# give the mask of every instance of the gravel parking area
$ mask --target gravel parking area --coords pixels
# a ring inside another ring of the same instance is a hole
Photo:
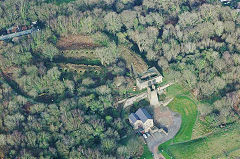
[[[173,121],[171,125],[168,126],[168,133],[167,135],[162,132],[157,132],[153,134],[151,134],[151,136],[146,139],[148,147],[149,147],[150,151],[152,151],[155,157],[153,158],[159,158],[158,155],[158,146],[163,143],[171,139],[176,135],[179,130],[181,126],[181,121],[182,123],[181,117],[178,113],[172,112],[171,113],[171,117]]]

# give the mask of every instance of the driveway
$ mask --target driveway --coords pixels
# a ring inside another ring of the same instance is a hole
[[[173,121],[173,122],[168,128],[168,133],[167,135],[162,132],[157,132],[153,134],[149,137],[147,139],[146,138],[147,144],[150,150],[154,155],[154,159],[158,159],[160,158],[159,156],[158,149],[159,145],[171,139],[176,135],[179,130],[181,126],[181,121],[182,123],[181,117],[178,113],[172,112],[171,113]]]

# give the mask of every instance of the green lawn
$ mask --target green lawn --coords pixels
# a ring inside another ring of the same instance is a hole
[[[183,142],[191,139],[192,135],[192,131],[196,120],[198,111],[197,108],[197,104],[196,106],[197,101],[196,101],[188,90],[183,88],[182,86],[178,84],[175,84],[167,88],[167,96],[170,97],[174,97],[174,99],[168,106],[172,111],[177,112],[180,114],[181,114],[182,120],[181,128],[180,129],[176,136],[174,137],[173,141],[174,143],[179,142]]]
[[[228,153],[228,152],[232,152],[232,153],[237,149],[235,148],[240,148],[240,130],[239,125],[235,124],[237,125],[227,128],[221,130],[221,131],[204,138],[194,140],[184,143],[176,144],[168,146],[167,150],[174,158],[179,159],[194,159],[198,158],[207,159],[213,158],[213,159],[221,157],[224,153],[225,157]]]
[[[182,86],[180,84],[176,83],[177,84],[174,84],[170,86],[166,89],[167,91],[167,96],[170,97],[175,97],[181,95],[191,96],[191,95],[190,91],[186,89]]]
[[[153,159],[152,152],[150,152],[147,145],[144,145],[144,150],[143,154],[140,159]]]
[[[240,156],[240,151],[239,153],[240,145],[240,129],[238,125],[229,127],[222,130],[209,136],[200,139],[192,140],[193,129],[195,127],[196,131],[200,130],[208,132],[210,131],[206,128],[207,124],[197,119],[197,112],[198,114],[197,106],[200,102],[195,99],[188,90],[183,88],[180,84],[174,84],[167,89],[167,97],[174,97],[174,99],[168,106],[171,110],[180,113],[182,117],[182,124],[180,129],[176,136],[172,139],[165,143],[159,146],[160,151],[167,159],[172,157],[176,159],[196,159],[200,158],[205,159],[215,159],[219,158],[224,159],[233,158],[236,156]],[[195,121],[198,120],[198,122]]]
[[[173,140],[174,143],[188,141],[186,140],[191,140],[192,135],[192,131],[196,120],[197,114],[197,107],[194,101],[188,97],[186,96],[177,96],[168,106],[172,111],[177,112],[180,114],[181,114],[182,122],[181,127],[179,131]]]
[[[172,139],[161,145],[159,147],[160,152],[165,156],[166,159],[171,158],[171,154],[167,152],[168,147],[172,144],[186,141],[191,140],[193,128],[194,127],[198,112],[196,103],[198,102],[198,101],[194,99],[189,90],[188,90],[184,88],[179,84],[174,84],[167,88],[167,97],[173,97],[174,99],[168,106],[172,111],[177,112],[181,114],[182,120],[181,128],[180,129],[176,136]]]
[[[182,120],[181,128],[175,137],[167,142],[159,146],[159,149],[161,153],[166,157],[164,158],[170,159],[171,157],[171,153],[168,153],[168,147],[172,144],[189,141],[192,137],[192,133],[197,117],[198,112],[197,107],[198,101],[192,96],[191,92],[180,85],[181,84],[176,83],[167,88],[167,97],[171,98],[175,98],[174,99],[168,106],[172,111],[177,112],[181,114]],[[145,154],[144,152],[144,156],[146,156]]]
[[[162,149],[160,152],[161,152],[161,153],[165,158],[166,159],[172,159],[171,155],[166,151]]]

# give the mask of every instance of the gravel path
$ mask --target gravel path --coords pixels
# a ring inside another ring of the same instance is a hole
[[[181,117],[178,113],[172,112],[171,111],[173,119],[173,124],[171,124],[168,128],[168,135],[167,135],[162,132],[157,132],[153,134],[149,137],[146,139],[148,146],[150,150],[154,155],[154,157],[155,159],[159,159],[159,155],[158,150],[159,145],[171,139],[176,135],[179,130],[181,126],[181,121],[182,123]]]

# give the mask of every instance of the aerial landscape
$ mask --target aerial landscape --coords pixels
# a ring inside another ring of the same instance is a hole
[[[132,159],[240,159],[240,0],[1,0],[0,5],[0,159]]]

